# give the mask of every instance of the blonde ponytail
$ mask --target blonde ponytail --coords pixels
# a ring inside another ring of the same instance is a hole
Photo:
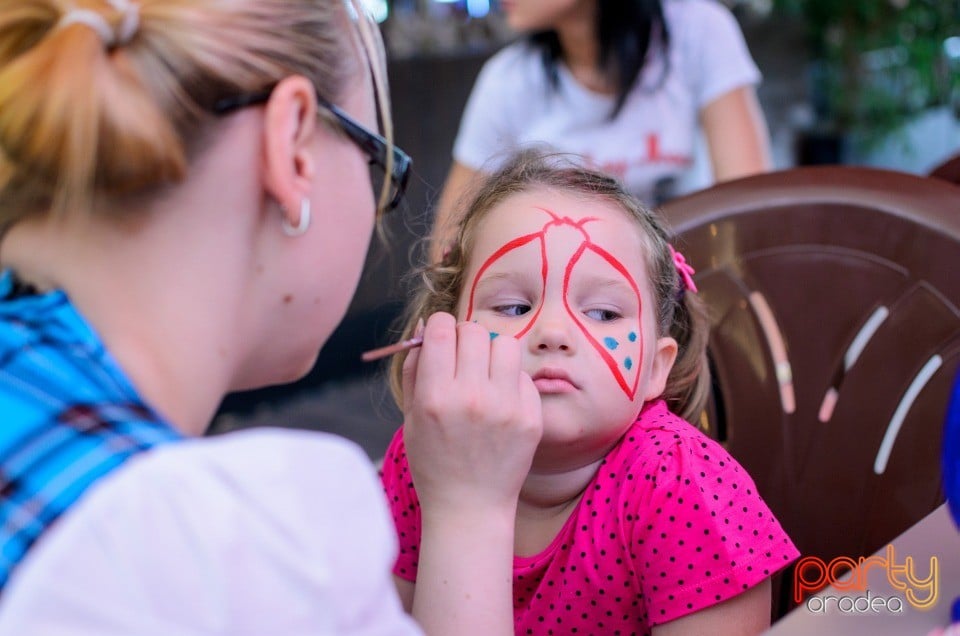
[[[9,62],[0,67],[0,140],[6,177],[4,186],[17,185],[12,193],[7,186],[1,191],[14,197],[0,196],[0,224],[7,224],[39,207],[60,210],[72,208],[88,209],[95,189],[110,193],[125,193],[147,185],[182,178],[186,168],[185,152],[175,129],[148,92],[126,54],[120,49],[109,50],[98,31],[80,21],[61,26],[59,15],[44,11],[44,18],[14,9],[8,13],[0,11],[0,38],[0,50]],[[33,42],[32,46],[14,56],[17,48]],[[124,18],[111,8],[114,20]]]
[[[182,179],[192,158],[203,149],[208,130],[216,125],[211,108],[219,99],[267,89],[289,75],[308,77],[322,94],[335,103],[348,79],[360,71],[359,60],[351,44],[348,13],[342,0],[140,0],[136,7],[136,30],[131,29],[131,14],[122,0],[76,0],[76,9],[85,12],[82,20],[64,19],[63,1],[27,0],[0,3],[0,229],[30,214],[94,209],[100,198],[138,192]],[[382,47],[374,25],[361,24],[361,45],[366,49],[377,87],[385,89]],[[384,121],[389,121],[389,111],[380,110]]]

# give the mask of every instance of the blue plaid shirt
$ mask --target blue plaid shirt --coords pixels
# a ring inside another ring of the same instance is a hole
[[[99,338],[60,290],[43,294],[25,293],[9,272],[0,273],[0,592],[6,584],[13,569],[22,560],[32,545],[93,483],[136,454],[154,446],[178,439],[180,435],[145,405]]]

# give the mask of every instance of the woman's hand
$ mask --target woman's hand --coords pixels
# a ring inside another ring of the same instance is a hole
[[[457,323],[452,315],[439,312],[427,319],[421,348],[412,351],[404,363],[403,386],[405,416],[404,442],[421,509],[421,541],[412,613],[427,634],[447,634],[496,636],[513,634],[512,575],[515,518],[518,499],[542,433],[541,399],[530,377],[521,370],[521,349],[516,339],[504,337],[491,340],[489,332],[476,323]]]
[[[480,509],[514,512],[521,487],[529,471],[534,453],[542,433],[542,421],[540,397],[531,379],[521,368],[521,347],[515,339],[507,337],[491,339],[488,331],[476,323],[457,323],[450,314],[436,313],[428,319],[423,334],[423,345],[409,354],[403,369],[405,416],[404,441],[423,515],[476,512]]]

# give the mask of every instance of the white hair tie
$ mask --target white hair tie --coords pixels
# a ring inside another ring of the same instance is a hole
[[[139,27],[139,5],[128,0],[107,0],[123,17],[117,35],[117,40],[116,45],[124,45],[128,43],[138,31]]]
[[[118,29],[114,30],[103,15],[98,12],[89,9],[73,8],[62,15],[56,28],[63,28],[72,24],[84,24],[96,32],[108,48],[124,45],[130,41],[139,29],[139,5],[128,0],[107,0],[112,7],[122,14],[122,20]]]
[[[102,15],[96,11],[85,9],[71,9],[61,17],[56,28],[63,28],[73,24],[83,24],[93,29],[107,46],[112,46],[116,37],[113,30]]]

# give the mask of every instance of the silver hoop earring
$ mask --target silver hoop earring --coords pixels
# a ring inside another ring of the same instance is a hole
[[[297,225],[293,226],[289,224],[285,216],[282,219],[282,230],[287,236],[296,237],[305,233],[309,227],[311,222],[311,203],[309,197],[303,197],[301,200],[299,221]]]

